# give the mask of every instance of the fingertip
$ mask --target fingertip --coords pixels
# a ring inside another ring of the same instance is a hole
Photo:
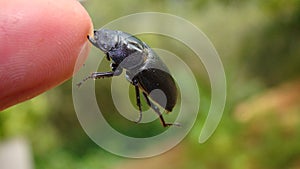
[[[83,63],[78,65],[82,65],[88,55],[90,46],[87,41],[87,36],[92,30],[92,22],[87,12],[78,1],[72,0],[52,1],[54,0],[11,0],[6,2],[0,11],[0,26],[3,30],[0,34],[0,101],[0,111],[10,106],[31,98],[60,84],[71,77],[74,71],[78,70],[80,67],[75,67],[75,63]]]

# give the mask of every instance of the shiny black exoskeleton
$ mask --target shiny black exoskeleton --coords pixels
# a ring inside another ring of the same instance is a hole
[[[94,72],[77,85],[80,86],[85,81],[89,79],[95,79],[107,77],[117,76],[121,74],[124,68],[126,71],[126,78],[131,84],[135,86],[137,106],[138,106],[140,113],[138,121],[139,123],[142,117],[142,112],[140,98],[140,90],[142,91],[147,103],[159,116],[163,126],[175,125],[171,123],[166,123],[158,107],[149,100],[148,96],[154,101],[164,108],[167,112],[171,112],[176,103],[177,97],[177,89],[174,80],[170,74],[168,69],[153,50],[146,44],[137,38],[130,34],[115,30],[102,29],[94,31],[94,38],[87,36],[88,40],[95,46],[105,53],[107,60],[113,60],[111,65],[112,71],[106,72]],[[159,91],[157,92],[151,92],[153,91]]]

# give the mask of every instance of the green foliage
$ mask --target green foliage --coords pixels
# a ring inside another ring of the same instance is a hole
[[[269,22],[256,29],[249,33],[248,41],[243,49],[241,53],[243,61],[252,76],[259,77],[264,82],[269,85],[274,85],[284,81],[293,79],[299,77],[300,69],[299,70],[300,58],[300,52],[299,48],[300,44],[300,1],[271,1],[267,3],[262,3],[262,8],[265,9],[268,16]]]

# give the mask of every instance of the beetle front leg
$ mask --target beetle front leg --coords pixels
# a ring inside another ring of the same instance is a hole
[[[79,87],[86,81],[90,79],[95,79],[93,80],[106,77],[110,77],[114,76],[114,72],[112,71],[109,72],[94,72],[90,75],[83,79],[79,83],[75,84]]]
[[[122,72],[122,68],[121,68],[116,64],[112,63],[111,66],[112,67],[112,71],[106,72],[94,72],[90,75],[85,78],[80,82],[76,84],[79,87],[86,81],[89,79],[95,79],[93,80],[97,79],[109,77],[115,76],[119,76]]]

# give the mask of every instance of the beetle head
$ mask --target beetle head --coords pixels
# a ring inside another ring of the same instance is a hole
[[[92,42],[93,44],[99,48],[104,52],[106,53],[110,51],[112,48],[116,47],[119,41],[119,39],[118,32],[114,30],[102,29],[98,30],[95,30],[94,33],[94,43]]]

